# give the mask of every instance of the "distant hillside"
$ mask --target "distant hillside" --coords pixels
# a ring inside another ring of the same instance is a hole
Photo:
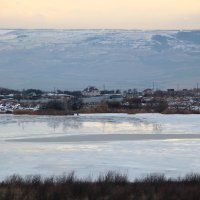
[[[54,87],[62,89],[82,89],[89,85],[95,85],[101,89],[104,85],[110,88],[139,88],[152,87],[152,83],[155,82],[155,87],[161,87],[162,89],[168,87],[193,87],[200,79],[200,31],[155,31],[123,30],[0,30],[0,86],[18,89],[29,88],[54,89]]]

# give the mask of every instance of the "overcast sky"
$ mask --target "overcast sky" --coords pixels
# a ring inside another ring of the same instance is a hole
[[[200,0],[0,0],[0,28],[116,28],[139,29],[200,29]]]

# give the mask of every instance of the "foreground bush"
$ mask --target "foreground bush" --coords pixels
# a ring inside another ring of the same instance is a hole
[[[0,200],[5,200],[74,200],[133,200],[137,199],[142,200],[177,200],[196,200],[200,199],[200,175],[196,174],[187,175],[183,178],[172,179],[168,179],[163,175],[150,175],[142,179],[137,179],[133,182],[128,181],[127,176],[112,172],[108,172],[107,174],[100,176],[96,181],[77,179],[73,172],[67,176],[43,178],[39,176],[29,176],[25,178],[15,175],[8,178],[0,183]]]

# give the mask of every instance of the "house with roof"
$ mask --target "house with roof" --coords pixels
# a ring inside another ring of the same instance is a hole
[[[154,93],[153,89],[148,88],[143,91],[143,95],[152,95]]]
[[[99,96],[100,95],[100,91],[94,86],[89,86],[83,90],[82,93],[83,96],[90,97]]]

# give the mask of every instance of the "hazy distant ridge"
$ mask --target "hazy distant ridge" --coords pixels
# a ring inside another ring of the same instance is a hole
[[[0,82],[0,86],[15,88],[33,88],[53,89],[54,87],[64,89],[81,89],[88,85],[95,85],[102,88],[104,84],[110,88],[141,88],[150,87],[154,80],[156,87],[185,87],[190,87],[195,86],[196,82],[200,81],[200,31],[151,31],[129,30],[0,30],[0,71],[1,77]]]

